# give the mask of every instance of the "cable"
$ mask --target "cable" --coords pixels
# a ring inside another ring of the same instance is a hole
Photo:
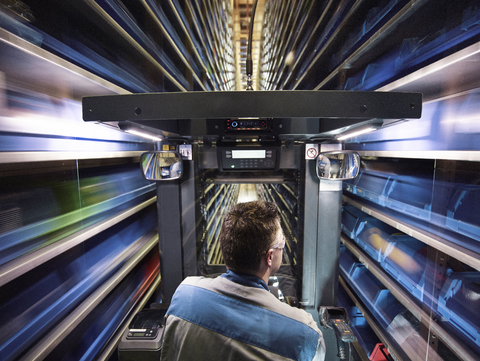
[[[252,45],[253,33],[255,14],[258,1],[259,0],[256,0],[253,6],[251,16],[249,27],[249,34],[247,48],[246,70],[247,82],[247,86],[246,90],[253,90],[252,83],[253,66],[252,53]]]
[[[337,355],[340,360],[341,361],[345,361],[349,360],[350,356],[349,357],[350,349],[350,344],[348,343],[343,342],[340,338],[337,337],[338,353],[338,355]]]

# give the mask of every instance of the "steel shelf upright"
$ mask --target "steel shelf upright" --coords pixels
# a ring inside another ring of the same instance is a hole
[[[195,28],[199,36],[203,41],[209,60],[209,67],[216,78],[218,85],[218,90],[234,90],[233,50],[233,39],[232,26],[228,26],[232,21],[232,10],[229,2],[221,2],[222,6],[216,2],[209,1],[208,4],[201,4],[197,1],[187,1],[190,10],[192,15],[195,19]]]
[[[197,88],[200,90],[208,90],[200,78],[201,75],[198,67],[183,41],[182,41],[164,10],[154,2],[146,0],[142,0],[141,3],[152,21],[157,26],[152,30],[150,32],[150,36],[154,38],[158,38],[157,32],[158,28],[173,50],[172,58],[177,56],[183,64],[186,70],[186,78],[193,77],[193,82],[197,85],[193,85],[193,89]],[[167,46],[164,41],[162,44],[165,50]],[[148,22],[146,20],[144,25],[148,26]],[[176,21],[176,18],[171,19]]]
[[[191,4],[188,1],[184,10],[176,0],[169,0],[170,9],[173,13],[173,16],[169,19],[181,29],[183,36],[186,40],[185,46],[193,52],[196,62],[202,70],[202,73],[209,85],[209,88],[213,89],[217,89],[215,80],[210,72],[209,73],[208,64],[206,47],[203,41],[203,39],[196,36],[192,28],[195,26],[194,18],[192,14]],[[191,21],[186,18],[188,13]],[[164,11],[168,11],[165,8]]]

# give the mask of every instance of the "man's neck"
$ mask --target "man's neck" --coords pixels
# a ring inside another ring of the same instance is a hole
[[[265,280],[257,275],[253,273],[237,272],[231,271],[233,270],[229,270],[223,276],[232,281],[246,286],[255,287],[260,287],[268,290],[268,277],[265,282]]]
[[[268,285],[268,283],[270,275],[267,268],[267,270],[265,272],[261,272],[261,271],[255,273],[254,275],[261,279]]]

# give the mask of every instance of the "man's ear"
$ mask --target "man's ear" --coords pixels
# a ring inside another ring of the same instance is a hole
[[[270,268],[273,264],[273,257],[274,249],[268,249],[270,250],[266,253],[265,257],[266,257],[267,264]]]

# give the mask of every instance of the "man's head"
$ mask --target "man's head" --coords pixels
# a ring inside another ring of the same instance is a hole
[[[279,215],[275,204],[261,201],[255,201],[246,203],[239,203],[229,211],[224,220],[220,236],[220,242],[223,255],[226,266],[233,271],[249,273],[255,273],[259,271],[262,258],[270,252],[283,248],[282,242],[283,234],[281,229]]]

